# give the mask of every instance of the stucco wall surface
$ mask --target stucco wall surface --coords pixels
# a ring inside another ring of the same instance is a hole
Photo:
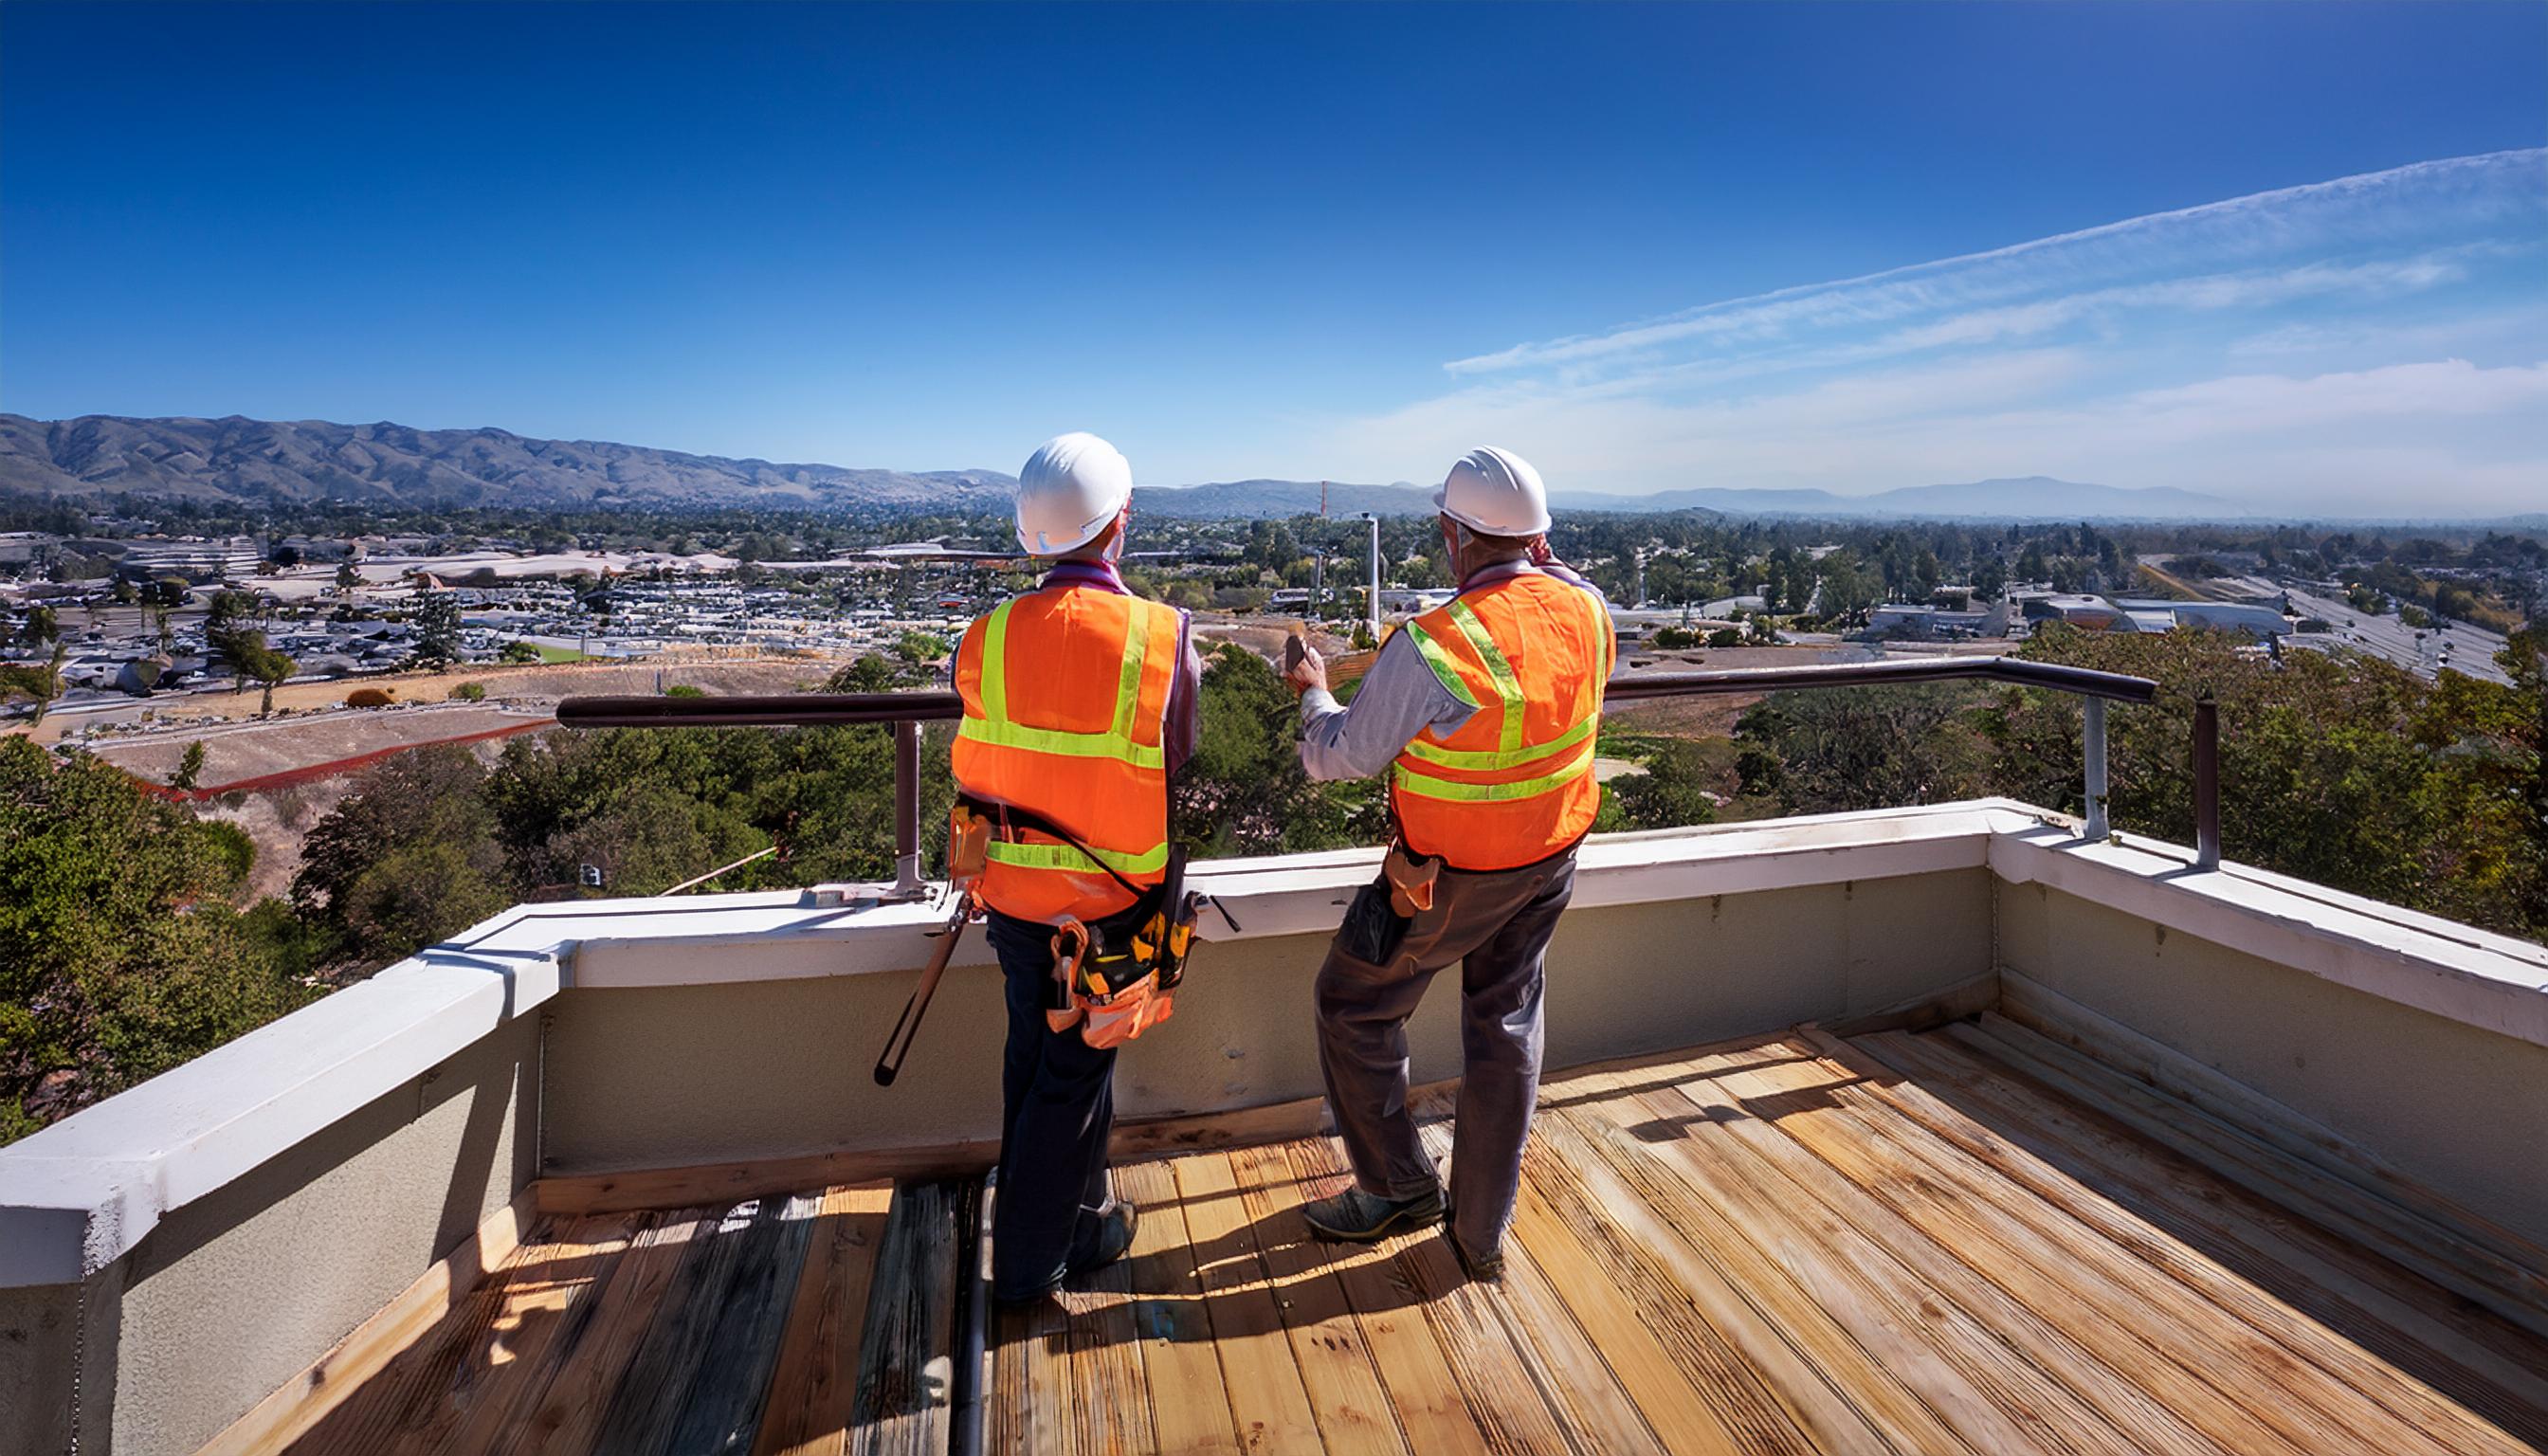
[[[538,1036],[536,1018],[523,1018],[214,1194],[172,1211],[129,1257],[115,1359],[88,1367],[112,1379],[114,1443],[117,1456],[177,1456],[195,1449],[302,1370],[400,1293],[512,1198],[532,1177]]]
[[[2003,964],[2315,1120],[2421,1183],[2531,1238],[2548,1243],[2548,1048],[2419,1010],[2189,935],[2041,883],[2001,886],[2000,952]]]
[[[571,1174],[782,1156],[849,1147],[920,1145],[996,1138],[1003,1012],[998,974],[975,931],[951,967],[896,1085],[880,1090],[870,1079],[875,1055],[918,977],[910,971],[766,981],[570,989],[551,1005],[545,1173]],[[1547,1000],[1551,1067],[1684,1046],[1876,1008],[1977,974],[1989,965],[1989,871],[1966,867],[1890,878],[1569,911],[1550,950]],[[1118,1117],[1136,1118],[1253,1106],[1320,1095],[1311,988],[1327,937],[1294,934],[1200,946],[1173,1020],[1125,1049],[1117,1073]],[[1410,1029],[1417,1081],[1457,1075],[1456,969],[1442,976]]]

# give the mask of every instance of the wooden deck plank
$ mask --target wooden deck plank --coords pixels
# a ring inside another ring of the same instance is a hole
[[[2003,1058],[2030,1069],[2048,1084],[2202,1163],[2227,1180],[2242,1184],[2526,1328],[2548,1338],[2548,1272],[2529,1268],[2460,1230],[2388,1202],[2128,1077],[2123,1076],[2005,1018],[1990,1013],[1977,1025],[1957,1024],[1945,1033],[1963,1042],[1988,1042]]]
[[[1047,1299],[1021,1305],[995,1307],[992,1317],[994,1409],[985,1411],[985,1449],[1025,1456],[1065,1456],[1076,1449],[1073,1430],[1074,1402],[1067,1316],[1059,1302]]]
[[[1505,1269],[1500,1283],[1466,1285],[1463,1293],[1475,1297],[1495,1313],[1521,1359],[1539,1383],[1543,1399],[1567,1417],[1567,1434],[1585,1456],[1664,1456],[1668,1450],[1606,1360],[1604,1351],[1575,1319],[1525,1245],[1512,1239],[1505,1246]],[[1420,1136],[1438,1163],[1447,1172],[1455,1146],[1451,1122],[1439,1119],[1423,1127]],[[1436,1243],[1448,1247],[1448,1229]]]
[[[537,1218],[535,1194],[525,1189],[430,1265],[417,1279],[298,1375],[268,1395],[201,1448],[199,1456],[235,1456],[291,1449],[457,1309],[489,1272],[502,1267]]]
[[[1351,1456],[1400,1456],[1410,1448],[1339,1281],[1315,1252],[1300,1211],[1303,1201],[1299,1181],[1282,1146],[1269,1144],[1229,1154],[1250,1237],[1277,1294],[1277,1305],[1326,1451]]]
[[[1084,1456],[1144,1456],[1158,1447],[1133,1296],[1132,1261],[1128,1257],[1067,1284],[1059,1300],[1067,1316],[1067,1347],[1070,1375],[1073,1447]]]
[[[737,1279],[760,1260],[763,1243],[776,1235],[783,1200],[768,1198],[737,1203],[692,1241],[673,1286],[620,1380],[595,1441],[596,1450],[640,1456],[660,1456],[671,1449],[675,1423],[692,1382],[713,1355],[708,1339],[735,1291]]]
[[[487,1452],[543,1398],[607,1284],[621,1274],[623,1257],[654,1221],[648,1215],[620,1214],[576,1221],[562,1232],[561,1241],[591,1250],[590,1256],[543,1262],[517,1257],[504,1274],[504,1307],[496,1320],[484,1360],[504,1372],[495,1389],[474,1403],[466,1418],[437,1432],[420,1431],[403,1450]]]
[[[755,1224],[715,1320],[701,1338],[707,1349],[671,1423],[666,1450],[714,1456],[746,1456],[756,1439],[780,1342],[822,1204],[819,1194],[768,1200],[776,1217]]]
[[[1933,1298],[1924,1280],[1726,1130],[1751,1120],[1738,1117],[1721,1126],[1693,1110],[1677,1090],[1641,1094],[1624,1104],[1587,1106],[1564,1114],[1595,1126],[1595,1136],[1650,1143],[1691,1194],[1724,1211],[1735,1228],[1808,1289],[1828,1313],[1972,1443],[1987,1452],[2099,1450],[2129,1456],[2124,1441],[2086,1429],[2094,1423],[2066,1391],[2023,1360],[2013,1360],[1995,1334],[1952,1299]]]
[[[1115,1170],[1116,1196],[1132,1199],[1142,1212],[1128,1276],[1135,1297],[1134,1320],[1146,1372],[1154,1433],[1159,1452],[1237,1452],[1236,1428],[1221,1363],[1212,1346],[1214,1330],[1196,1280],[1192,1249],[1173,1175],[1163,1162],[1126,1164]]]
[[[680,1274],[704,1234],[716,1227],[720,1214],[706,1210],[682,1210],[664,1213],[634,1238],[596,1299],[577,1311],[583,1318],[559,1334],[559,1364],[538,1401],[504,1432],[500,1449],[511,1456],[592,1451],[615,1391]]]
[[[868,1297],[891,1195],[890,1184],[870,1183],[827,1189],[791,1305],[777,1367],[771,1380],[764,1415],[754,1446],[755,1456],[845,1456]]]
[[[1968,1441],[1922,1394],[1918,1365],[1898,1369],[1859,1339],[1809,1283],[1794,1276],[1773,1252],[1747,1235],[1736,1214],[1694,1193],[1667,1162],[1667,1148],[1619,1134],[1611,1123],[1571,1112],[1542,1120],[1539,1134],[1564,1153],[1563,1166],[1582,1176],[1587,1192],[1648,1249],[1663,1257],[1677,1284],[1701,1299],[1711,1321],[1730,1331],[1746,1357],[1827,1452],[1887,1449],[1919,1456],[1932,1452],[1985,1453],[1993,1448]]]
[[[2425,1410],[2436,1394],[2525,1440],[2548,1448],[2548,1407],[2516,1393],[2540,1383],[2497,1341],[2470,1338],[2471,1322],[2483,1330],[2494,1319],[2319,1228],[2083,1107],[2023,1087],[2024,1075],[1943,1038],[1878,1036],[1857,1045],[1912,1079],[1869,1086],[2013,1184],[2067,1204],[2075,1215],[2121,1240],[2145,1224],[2171,1235],[2168,1242],[2136,1250],[2288,1347],[2316,1348],[2341,1379],[2405,1415]],[[2097,1200],[2073,1200],[2066,1191],[2082,1183],[2099,1191]],[[2526,1333],[2494,1322],[2500,1336],[2526,1338]]]
[[[1736,1073],[1685,1090],[1731,1097],[1820,1159],[1871,1203],[1925,1237],[1930,1253],[1903,1239],[1911,1264],[1936,1281],[1962,1289],[1978,1278],[2024,1313],[1991,1320],[2030,1358],[2152,1448],[2313,1456],[2343,1435],[2313,1409],[2275,1410],[2263,1420],[2246,1404],[2260,1387],[2292,1402],[2333,1393],[2294,1378],[2295,1391],[2277,1389],[2277,1350],[2217,1311],[2167,1299],[2168,1283],[2157,1271],[2100,1265],[2106,1251],[2087,1238],[2056,1246],[2040,1228],[1999,1208],[1991,1190],[1965,1188],[1903,1146],[1929,1138],[1925,1129],[1899,1114],[1864,1116],[1857,1070],[1825,1060]]]
[[[956,1292],[957,1219],[967,1196],[957,1183],[943,1181],[898,1186],[887,1215],[862,1343],[850,1446],[856,1456],[937,1456],[945,1451],[949,1432],[952,1362]]]
[[[1392,1239],[1385,1247],[1389,1271],[1383,1279],[1348,1281],[1348,1297],[1367,1320],[1370,1311],[1401,1309],[1416,1311],[1431,1331],[1457,1389],[1468,1404],[1488,1450],[1499,1455],[1573,1451],[1564,1411],[1548,1403],[1539,1378],[1514,1346],[1510,1333],[1482,1291],[1470,1286],[1452,1251],[1433,1230]],[[1369,1310],[1359,1301],[1373,1299]]]
[[[501,1402],[524,1371],[494,1357],[501,1350],[495,1328],[518,1294],[511,1287],[517,1272],[535,1266],[554,1271],[560,1282],[579,1289],[605,1275],[616,1250],[607,1242],[611,1228],[624,1229],[624,1219],[598,1229],[580,1222],[541,1218],[526,1232],[519,1244],[469,1288],[454,1291],[452,1307],[298,1439],[291,1449],[301,1453],[376,1453],[400,1450],[403,1442],[442,1438],[467,1419],[480,1399]]]
[[[1675,1283],[1649,1240],[1678,1242],[1678,1236],[1657,1226],[1632,1233],[1591,1195],[1548,1138],[1540,1138],[1528,1148],[1512,1236],[1534,1252],[1585,1329],[1600,1331],[1606,1358],[1659,1436],[1676,1452],[1727,1450],[1782,1456],[1808,1456],[1818,1449],[1875,1448],[1881,1441],[1863,1420],[1847,1420],[1828,1445],[1819,1447],[1806,1428],[1809,1419],[1788,1409],[1731,1337],[1706,1318],[1701,1297]],[[1765,1343],[1790,1362],[1794,1351],[1773,1333]],[[1829,1386],[1807,1369],[1801,1375],[1828,1398]]]
[[[1392,1244],[1369,1248],[1308,1240],[1300,1246],[1302,1255],[1323,1266],[1352,1315],[1411,1456],[1490,1456],[1491,1448],[1428,1322],[1414,1304],[1414,1292],[1398,1265]],[[1332,1142],[1321,1137],[1282,1148],[1302,1202],[1329,1193],[1342,1183],[1343,1163]],[[1400,1245],[1428,1233],[1393,1241]]]
[[[1991,1249],[1993,1265],[2029,1264],[2053,1281],[2060,1314],[2093,1316],[2216,1393],[2208,1401],[2159,1369],[2141,1375],[2175,1410],[2216,1412],[2225,1406],[2245,1419],[2217,1431],[2243,1451],[2265,1444],[2249,1427],[2261,1422],[2292,1448],[2309,1453],[2366,1440],[2398,1453],[2425,1447],[2513,1455],[2516,1445],[2442,1401],[2416,1400],[2412,1415],[2401,1415],[2338,1373],[2360,1359],[2348,1340],[2286,1311],[2267,1312],[2254,1292],[2158,1228],[2121,1215],[2089,1188],[2073,1185],[2067,1199],[2042,1197],[2059,1186],[2022,1184],[1922,1126],[1924,1137],[1894,1138],[1866,1149],[1874,1158],[1861,1180],[1919,1223],[1970,1217],[1977,1236],[1966,1247]],[[1838,1094],[1853,1115],[1907,1122],[1908,1115],[1863,1082]],[[1846,1044],[1817,1042],[1837,1074],[1879,1077],[1881,1066]],[[2263,1328],[2236,1313],[2251,1306],[2266,1320]]]
[[[1242,1450],[1280,1452],[1314,1448],[1321,1436],[1294,1349],[1283,1323],[1267,1271],[1246,1223],[1243,1201],[1227,1153],[1211,1152],[1178,1157],[1168,1164],[1175,1181],[1227,1391]]]

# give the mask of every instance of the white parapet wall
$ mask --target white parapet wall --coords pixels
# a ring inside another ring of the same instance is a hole
[[[523,907],[0,1152],[0,1450],[144,1453],[189,1452],[297,1374],[544,1175],[573,1176],[862,1149],[981,1142],[997,1130],[1001,980],[975,931],[951,971],[899,1083],[879,1090],[868,1071],[944,917],[937,908],[783,892]],[[2477,1125],[2435,1138],[2436,1108],[2415,1109],[2416,1057],[2449,1057],[2436,1082],[2457,1098],[2492,1098],[2498,1150],[2541,1146],[2548,1050],[2548,952],[2235,866],[2198,874],[2167,845],[2081,842],[2070,822],[2006,800],[1594,839],[1549,962],[1550,1062],[1556,1066],[1868,1012],[1937,992],[2002,966],[2148,1037],[2188,1049],[2513,1226],[2533,1228],[2548,1206],[2538,1167],[2486,1170]],[[1376,852],[1355,851],[1200,864],[1195,882],[1218,899],[1174,1021],[1127,1050],[1118,1076],[1119,1116],[1137,1118],[1257,1106],[1317,1095],[1310,983],[1344,901],[1375,872]],[[2339,1056],[2406,1027],[2370,1097],[2332,1070],[2310,1076],[2276,1064],[2286,1014],[2342,1023]],[[1411,1030],[1418,1079],[1457,1073],[1452,996],[1434,995]],[[2230,1033],[2246,990],[2278,1009]]]

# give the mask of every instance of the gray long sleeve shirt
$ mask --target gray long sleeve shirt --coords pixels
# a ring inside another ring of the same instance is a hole
[[[1418,652],[1410,635],[1402,630],[1389,639],[1365,675],[1349,708],[1324,689],[1313,688],[1303,694],[1302,764],[1312,779],[1331,780],[1367,777],[1384,772],[1408,744],[1427,728],[1448,737],[1479,710],[1439,678]],[[1463,583],[1463,592],[1506,578],[1544,570],[1524,561],[1485,568]],[[1597,588],[1561,566],[1546,571],[1603,600]]]

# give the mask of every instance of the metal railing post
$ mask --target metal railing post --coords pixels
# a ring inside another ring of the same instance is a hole
[[[2109,837],[2108,798],[2107,705],[2103,698],[2090,696],[2083,699],[2083,742],[2085,812],[2084,837],[2091,841],[2103,840]]]
[[[889,894],[903,898],[921,898],[927,891],[922,875],[919,828],[920,723],[907,720],[894,723],[895,761],[895,785],[894,789],[896,852],[895,882]]]
[[[2195,702],[2193,755],[2196,832],[2196,869],[2218,869],[2221,860],[2219,809],[2219,737],[2217,703],[2206,695]]]

